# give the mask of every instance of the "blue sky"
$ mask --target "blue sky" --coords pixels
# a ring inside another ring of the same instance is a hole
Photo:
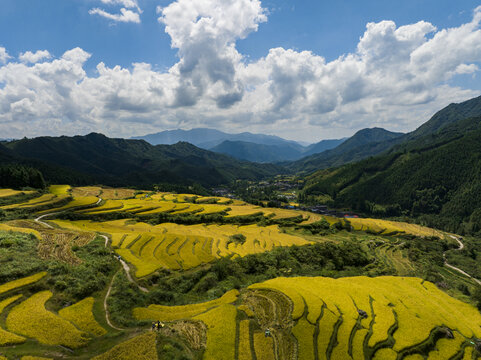
[[[137,108],[138,104],[122,103],[124,98],[109,99],[89,107],[65,105],[58,108],[52,105],[37,112],[46,119],[33,115],[35,107],[45,105],[41,98],[26,106],[27,116],[19,117],[11,111],[12,99],[6,95],[6,84],[15,88],[14,76],[0,75],[0,102],[10,105],[9,114],[0,114],[0,129],[12,136],[19,136],[22,131],[34,135],[43,135],[43,131],[58,133],[100,131],[116,136],[182,127],[210,126],[229,131],[248,130],[313,141],[321,138],[346,136],[363,127],[381,126],[398,131],[409,131],[427,120],[429,114],[452,101],[459,101],[478,94],[481,89],[476,67],[480,60],[477,50],[452,60],[452,64],[418,83],[392,90],[394,96],[402,97],[411,89],[423,86],[404,105],[397,103],[390,108],[387,99],[369,98],[368,94],[353,97],[358,106],[347,100],[346,89],[339,89],[329,83],[337,81],[315,71],[316,62],[322,57],[326,65],[326,75],[339,57],[351,54],[361,57],[358,46],[368,23],[380,24],[386,20],[393,20],[397,27],[427,22],[437,29],[423,29],[423,42],[427,42],[444,29],[457,29],[473,21],[473,11],[480,5],[481,1],[423,0],[388,1],[372,0],[357,1],[283,0],[241,0],[246,11],[245,33],[237,33],[224,39],[223,31],[232,31],[216,22],[216,31],[207,35],[211,42],[219,41],[235,45],[235,50],[242,60],[220,48],[209,52],[185,47],[189,40],[182,35],[179,48],[171,48],[172,34],[164,32],[166,24],[158,21],[157,7],[174,8],[174,3],[187,8],[196,2],[187,0],[125,0],[136,2],[139,7],[129,7],[121,0],[2,0],[0,16],[0,45],[9,55],[3,66],[11,72],[15,62],[20,64],[19,55],[28,51],[47,50],[51,56],[41,61],[52,63],[67,51],[78,47],[88,54],[78,65],[86,74],[73,80],[71,91],[78,91],[74,86],[91,79],[99,80],[98,63],[104,63],[112,80],[112,70],[117,66],[127,69],[132,78],[134,73],[133,63],[149,63],[150,78],[159,83],[174,82],[165,75],[178,70],[177,66],[191,56],[196,59],[192,51],[200,51],[198,58],[205,58],[206,68],[196,63],[194,72],[180,69],[175,84],[157,92],[174,93],[171,103],[165,99],[165,105],[126,113],[126,109]],[[297,68],[274,73],[281,58],[291,63],[299,61],[300,68],[309,67],[309,75],[327,83],[320,89],[304,86],[308,81]],[[140,22],[119,22],[91,12],[96,8],[116,15],[123,6],[139,15]],[[246,107],[253,108],[247,96],[258,90],[257,98],[270,95],[270,100],[256,111],[245,112]],[[209,11],[219,7],[219,0],[195,0],[206,4],[198,18],[209,17]],[[236,14],[232,7],[222,5],[220,19],[236,19]],[[222,66],[234,69],[229,73],[213,75],[209,69]],[[167,16],[172,28],[182,23],[183,19],[176,14]],[[478,25],[471,29],[475,49],[479,43]],[[373,86],[383,75],[370,72],[369,86]],[[413,52],[423,44],[417,40],[408,50]],[[35,62],[28,63],[22,65],[34,72]],[[327,98],[325,93],[338,92],[336,99]],[[336,72],[341,75],[344,68],[349,64],[345,61]],[[104,79],[96,85],[95,90],[106,84],[108,79]],[[285,50],[269,56],[271,49],[277,48]],[[259,78],[263,70],[271,74],[263,80]],[[294,110],[309,103],[300,115]],[[357,73],[346,78],[359,77],[362,84],[364,76]],[[397,110],[411,106],[403,115]],[[52,90],[58,88],[52,75]],[[386,32],[377,28],[378,32],[386,39]],[[456,47],[445,51],[464,52]],[[252,63],[247,72],[241,69]],[[191,88],[183,89],[186,80]],[[210,76],[203,80],[202,71]],[[199,38],[197,43],[201,45],[205,38]],[[361,59],[356,66],[365,66]],[[444,56],[441,52],[430,58]],[[303,50],[309,51],[312,57],[307,56]],[[361,85],[359,93],[368,86]],[[39,96],[43,92],[32,89]],[[415,119],[408,119],[410,111]],[[362,120],[352,121],[358,115]],[[389,50],[383,56],[389,58]]]
[[[0,45],[6,47],[13,54],[35,49],[48,49],[52,54],[59,55],[72,48],[78,46],[93,54],[86,67],[93,68],[101,61],[110,66],[120,65],[126,67],[135,62],[148,62],[160,68],[170,67],[177,61],[176,52],[170,45],[170,38],[164,31],[164,26],[157,21],[156,6],[168,6],[171,1],[140,0],[139,5],[143,9],[142,24],[117,23],[87,14],[98,2],[85,0],[3,0],[0,16]],[[271,0],[261,2],[269,11],[269,20],[246,39],[238,41],[239,52],[256,59],[266,55],[270,48],[279,47],[308,50],[332,60],[345,53],[354,51],[367,23],[391,19],[399,25],[425,20],[440,28],[454,27],[469,21],[473,9],[481,5],[481,1],[467,0],[456,1],[448,0],[406,0],[402,1],[362,0],[338,0],[334,1],[316,0]]]

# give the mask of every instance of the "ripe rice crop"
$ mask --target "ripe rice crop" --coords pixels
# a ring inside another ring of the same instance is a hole
[[[358,329],[355,334],[352,344],[352,356],[353,360],[364,360],[364,340],[368,333],[368,329]]]
[[[69,197],[66,195],[59,195],[59,196],[52,194],[44,194],[39,197],[29,200],[25,202],[14,204],[3,206],[0,207],[2,209],[8,210],[9,209],[15,209],[19,208],[24,209],[28,209],[47,205],[54,204],[57,202],[62,201]]]
[[[250,345],[250,327],[249,320],[241,320],[239,323],[239,341],[238,348],[239,360],[252,360],[252,357]]]
[[[99,187],[92,186],[90,187],[74,187],[71,192],[74,198],[81,197],[87,197],[91,196],[98,197],[100,194],[102,189]]]
[[[51,185],[49,188],[49,192],[56,195],[67,195],[69,191],[72,188],[68,185]]]
[[[88,340],[85,333],[81,332],[70,323],[51,312],[45,309],[45,303],[53,294],[49,291],[43,291],[32,296],[13,308],[9,313],[6,320],[8,330],[18,334],[38,340],[41,343],[49,345],[61,345],[73,348],[77,348],[85,345]]]
[[[424,356],[417,354],[411,354],[413,355],[409,355],[404,358],[406,360],[424,360]],[[471,358],[468,359],[471,360]]]
[[[385,348],[378,350],[375,354],[372,360],[396,360],[397,358],[397,353],[391,349],[387,348]]]
[[[54,212],[58,212],[70,209],[81,207],[85,207],[94,205],[100,200],[96,197],[90,196],[88,197],[84,197],[76,198],[65,205],[60,207],[56,207],[46,210],[40,211],[39,214],[42,214]]]
[[[36,282],[43,278],[43,277],[47,275],[47,273],[45,272],[41,272],[36,274],[23,278],[11,281],[7,283],[0,285],[0,294],[19,288]]]
[[[253,334],[254,346],[256,356],[257,360],[270,360],[275,358],[274,353],[274,346],[272,337],[267,337],[262,333],[257,332]],[[307,359],[305,360],[313,359],[313,357],[304,357],[299,351],[299,359]]]
[[[463,360],[472,360],[473,358],[474,349],[471,347],[466,347],[465,350],[463,358]],[[419,360],[417,359],[411,359],[414,360]]]
[[[388,306],[389,302],[385,297],[377,296],[372,303],[373,309],[375,316],[373,327],[373,333],[369,340],[368,344],[370,347],[374,347],[376,343],[386,340],[388,337],[388,331],[391,326],[395,324],[395,319],[394,314],[392,309]]]
[[[299,359],[308,360],[314,360],[315,358],[314,350],[313,346],[313,342],[315,327],[311,324],[304,318],[301,318],[294,327],[292,331],[298,342]],[[262,344],[262,346],[268,346],[268,344]],[[269,359],[269,357],[264,357],[264,359]],[[257,354],[257,348],[256,350],[256,356]],[[272,350],[272,344],[271,347]]]
[[[100,197],[105,200],[112,199],[110,200],[117,199],[124,199],[133,197],[136,191],[137,190],[130,189],[120,188],[117,188],[113,189],[102,189],[101,192]]]
[[[23,343],[26,339],[25,338],[4,330],[4,329],[0,328],[0,346],[3,346]],[[0,302],[0,316],[1,314],[5,308],[17,300],[22,297],[22,295],[18,295],[7,299]]]
[[[479,338],[481,334],[481,314],[473,307],[451,297],[440,290],[433,284],[417,278],[393,277],[387,276],[374,278],[360,277],[335,279],[318,277],[278,278],[250,286],[255,289],[270,289],[280,291],[287,295],[294,304],[292,318],[304,313],[304,305],[300,302],[304,299],[308,308],[317,307],[323,302],[327,305],[319,322],[319,333],[318,340],[319,358],[325,357],[334,329],[334,324],[338,322],[337,335],[331,354],[333,358],[347,358],[350,335],[357,324],[358,315],[356,306],[361,306],[370,314],[366,301],[371,297],[375,316],[372,337],[368,344],[372,347],[388,338],[387,332],[396,322],[392,311],[397,313],[397,328],[393,334],[395,342],[392,349],[377,352],[376,358],[381,359],[395,358],[401,350],[416,346],[429,338],[431,331],[437,327],[445,326],[456,332],[455,340],[441,339],[437,345],[437,352],[432,352],[431,357],[436,360],[436,354],[457,354],[465,338]],[[358,359],[363,358],[361,344],[368,330],[364,329],[355,334],[353,341],[353,356]],[[337,321],[342,313],[342,322]],[[312,294],[317,295],[318,301]]]
[[[437,341],[436,345],[435,350],[431,351],[428,356],[428,360],[437,360],[450,359],[454,357],[458,353],[461,345],[467,340],[457,332],[453,332],[454,339],[443,338]]]
[[[259,214],[264,214],[263,208],[258,206],[251,205],[245,204],[247,205],[237,206],[229,205],[230,210],[228,212],[227,218],[231,217],[242,216],[249,216]]]
[[[158,359],[156,344],[156,333],[149,332],[135,337],[119,344],[103,354],[92,358],[92,360],[133,360],[131,359],[140,360],[154,360]]]
[[[187,270],[220,257],[235,254],[241,256],[268,251],[278,246],[304,245],[311,243],[300,237],[282,233],[277,225],[264,227],[253,225],[242,226],[232,225],[180,225],[172,223],[164,223],[154,226],[141,222],[133,224],[126,222],[129,220],[119,220],[102,222],[53,220],[53,222],[62,227],[79,231],[94,231],[112,234],[113,247],[121,247],[115,251],[136,267],[138,277],[146,276],[160,268]],[[246,240],[244,244],[239,244],[232,242],[231,238],[239,233],[245,236]]]
[[[59,315],[63,318],[73,323],[76,327],[83,331],[92,333],[93,335],[100,336],[106,334],[106,330],[100,326],[94,317],[92,311],[94,303],[94,298],[90,297],[68,307],[64,308],[59,311]]]
[[[14,226],[10,226],[10,225],[4,223],[0,223],[0,231],[9,231],[22,233],[27,234],[31,234],[38,238],[41,238],[41,234],[36,230],[34,230],[30,228],[26,228]]]
[[[320,359],[324,359],[326,356],[328,348],[332,334],[335,325],[338,320],[339,314],[336,309],[332,310],[328,309],[329,308],[324,308],[324,312],[322,317],[319,322],[319,329],[320,331],[317,340],[318,351],[318,355]]]
[[[204,312],[209,309],[226,304],[230,304],[236,301],[239,295],[239,291],[234,289],[227,292],[220,298],[208,302],[186,305],[176,306],[151,305],[147,308],[133,308],[133,316],[138,320],[149,320],[172,321],[191,317]]]
[[[443,233],[433,229],[421,226],[415,224],[411,224],[386,220],[363,218],[348,218],[349,221],[355,230],[359,230],[364,231],[368,230],[385,234],[400,233],[404,233],[411,234],[417,236],[433,236],[444,237]]]
[[[193,319],[203,321],[207,326],[207,343],[203,358],[205,360],[231,360],[235,358],[236,319],[237,311],[233,305],[225,304],[197,316]]]
[[[35,192],[36,191],[19,191],[11,189],[0,189],[0,198],[4,197],[8,197],[23,194],[31,194]]]
[[[124,207],[123,202],[119,200],[106,200],[104,204],[100,206],[96,206],[96,207],[77,211],[83,213],[87,213],[94,214],[101,213],[109,211],[120,210]]]
[[[20,359],[23,360],[55,360],[51,358],[40,357],[34,356],[24,356]]]

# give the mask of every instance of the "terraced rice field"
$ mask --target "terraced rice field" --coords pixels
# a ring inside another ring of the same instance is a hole
[[[174,306],[151,305],[147,308],[135,308],[132,313],[137,320],[152,320],[169,321],[185,319],[204,313],[208,310],[222,305],[234,303],[237,299],[239,295],[239,290],[231,290],[223,295],[221,298],[207,302],[192,305]]]
[[[427,237],[433,236],[442,237],[445,235],[442,232],[429,228],[414,224],[404,223],[392,221],[376,219],[352,218],[347,219],[351,224],[354,229],[360,231],[370,231],[385,235],[388,234],[395,234],[404,233],[418,236]]]
[[[47,206],[48,207],[53,207],[57,204],[67,200],[70,196],[66,195],[44,194],[39,197],[34,198],[22,203],[15,204],[2,206],[1,205],[0,209],[6,210],[17,209],[33,209]]]
[[[70,185],[51,185],[49,188],[49,192],[56,195],[67,195],[71,189]]]
[[[90,197],[83,197],[77,198],[71,201],[65,205],[63,206],[58,207],[54,207],[41,211],[38,213],[39,215],[49,213],[54,213],[63,211],[76,208],[81,208],[93,206],[98,203],[99,199],[99,198],[92,196],[88,196]]]
[[[42,291],[25,298],[22,294],[12,295],[0,301],[0,315],[5,319],[4,328],[0,327],[0,347],[10,345],[23,343],[29,339],[35,340],[42,344],[56,346],[65,346],[73,349],[86,345],[92,337],[103,336],[106,332],[95,319],[92,311],[94,299],[89,297],[73,305],[60,310],[58,314],[47,309],[46,304],[53,295],[51,291]],[[42,272],[28,277],[19,279],[0,285],[0,294],[17,292],[22,288],[35,283],[45,277],[46,273]]]
[[[0,189],[0,198],[6,197],[17,196],[15,195],[25,194],[27,195],[35,193],[35,191],[19,191],[11,189]]]
[[[251,286],[252,289],[270,289],[285,293],[293,303],[292,319],[301,316],[293,330],[294,335],[298,334],[298,341],[305,343],[302,352],[306,352],[314,359],[314,343],[317,342],[317,357],[322,358],[344,359],[353,358],[369,358],[374,355],[380,359],[395,358],[409,349],[416,354],[415,348],[432,341],[432,331],[444,327],[451,329],[456,335],[454,339],[443,338],[437,341],[429,358],[435,359],[440,352],[446,354],[448,350],[454,356],[463,352],[461,345],[469,345],[469,339],[481,337],[481,314],[473,307],[450,297],[438,289],[432,284],[416,278],[390,277],[369,278],[359,277],[342,279],[318,278],[279,278]],[[311,342],[305,342],[305,338],[313,334],[313,327],[319,328],[319,332]],[[368,318],[363,320],[357,310],[365,310],[368,314]]]
[[[36,274],[23,278],[11,281],[4,284],[0,285],[0,294],[1,294],[14,290],[18,289],[18,288],[32,284],[40,280],[48,274],[45,272],[41,272]]]
[[[168,321],[191,319],[203,321],[207,326],[207,348],[204,359],[233,359],[236,352],[240,360],[259,359],[375,359],[426,358],[420,354],[428,352],[427,360],[459,358],[471,358],[474,348],[471,340],[481,337],[481,314],[473,307],[448,296],[433,285],[418,278],[396,277],[382,277],[374,278],[360,277],[336,279],[299,277],[295,278],[277,278],[251,286],[238,297],[228,293],[222,298],[207,303],[173,307],[152,305],[147,308],[134,309],[136,319],[149,320],[158,318]],[[252,313],[252,317],[246,318],[244,314],[247,307]],[[264,336],[264,329],[270,329],[271,336]],[[360,310],[367,312],[366,319],[361,315]]]
[[[93,313],[94,298],[90,297],[77,303],[65,308],[61,309],[59,312],[59,316],[69,321],[82,331],[87,332],[95,336],[101,336],[106,334],[106,330],[100,326],[96,319],[94,318]]]
[[[136,268],[136,277],[142,277],[148,275],[160,268],[186,270],[212,261],[217,258],[233,254],[240,256],[268,251],[279,246],[306,245],[310,242],[302,238],[282,233],[277,226],[260,227],[256,225],[241,226],[233,225],[180,225],[169,223],[153,226],[143,223],[130,224],[125,220],[105,222],[75,221],[68,221],[54,220],[56,224],[61,227],[77,231],[93,231],[112,234],[112,245],[116,252]],[[243,234],[246,239],[244,245],[232,241],[232,237],[237,234]]]
[[[156,333],[144,333],[146,334],[139,335],[116,346],[107,352],[101,355],[92,358],[92,360],[129,360],[133,359],[140,360],[157,360],[158,358],[156,347]]]

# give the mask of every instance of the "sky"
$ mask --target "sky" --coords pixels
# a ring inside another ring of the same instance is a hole
[[[382,127],[392,131],[408,132],[415,129],[446,105],[481,95],[480,67],[481,63],[481,0],[405,0],[401,2],[389,0],[175,0],[2,0],[0,7],[0,138],[69,135],[82,135],[95,131],[114,137],[129,137],[179,128],[209,127],[231,132],[247,131],[277,135],[289,139],[311,142],[348,136],[365,127]]]

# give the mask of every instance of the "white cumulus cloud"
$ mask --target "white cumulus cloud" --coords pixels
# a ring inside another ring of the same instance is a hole
[[[7,61],[10,57],[7,52],[5,48],[4,47],[0,47],[0,63],[6,63]]]
[[[102,3],[106,5],[117,5],[123,7],[119,9],[120,13],[112,13],[100,8],[93,8],[89,10],[89,15],[98,15],[100,16],[116,22],[122,22],[129,23],[127,22],[139,23],[141,22],[140,15],[142,11],[138,4],[137,0],[101,0]]]
[[[120,5],[126,8],[133,8],[137,9],[138,12],[141,12],[141,10],[138,4],[137,0],[102,0],[100,1],[104,4],[111,5]]]
[[[42,60],[51,58],[51,54],[46,50],[39,50],[34,53],[30,51],[26,51],[25,53],[21,53],[19,56],[19,60],[23,62],[30,63],[36,63]]]
[[[109,67],[103,63],[97,64],[97,74],[88,76],[83,67],[91,55],[79,48],[68,51],[60,57],[37,63],[7,61],[6,49],[0,48],[0,99],[0,132],[8,137],[31,136],[43,134],[71,134],[97,131],[116,136],[130,136],[171,128],[208,126],[234,131],[256,131],[312,141],[330,137],[346,136],[363,127],[381,126],[396,131],[410,131],[428,119],[433,113],[452,102],[458,102],[479,95],[479,91],[450,85],[450,80],[462,74],[477,75],[481,61],[481,7],[474,10],[472,21],[454,28],[440,29],[425,21],[399,26],[390,20],[367,24],[355,50],[330,61],[313,52],[273,47],[263,58],[251,62],[236,49],[236,41],[245,38],[268,18],[259,0],[177,0],[158,10],[159,18],[178,53],[178,62],[166,71],[157,71],[148,63],[135,63],[130,70],[119,66]],[[137,10],[129,0],[101,0],[104,4]]]

